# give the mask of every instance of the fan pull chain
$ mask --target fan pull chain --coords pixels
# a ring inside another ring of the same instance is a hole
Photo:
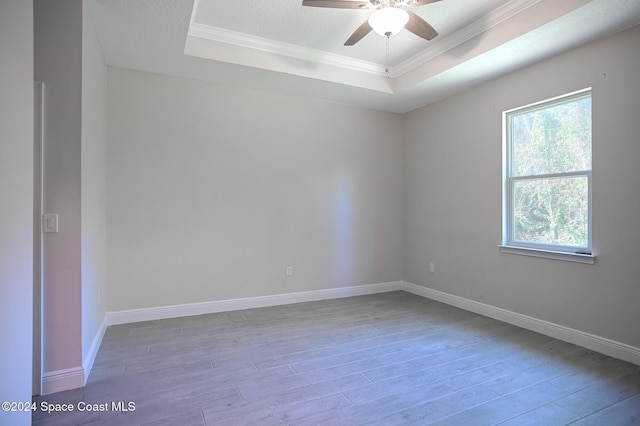
[[[387,78],[390,78],[389,63],[389,44],[390,34],[387,34],[386,41],[386,57],[385,70]]]

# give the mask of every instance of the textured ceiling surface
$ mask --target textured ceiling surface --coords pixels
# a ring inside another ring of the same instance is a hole
[[[616,33],[640,23],[640,0],[446,0],[410,9],[428,21],[440,34],[430,42],[404,31],[389,40],[389,74],[385,73],[386,62],[386,39],[372,32],[354,46],[346,47],[342,44],[372,12],[361,10],[302,7],[302,0],[235,0],[231,2],[218,0],[89,0],[89,10],[108,65],[136,70],[243,86],[400,113],[409,111],[459,92],[489,79],[587,42]]]

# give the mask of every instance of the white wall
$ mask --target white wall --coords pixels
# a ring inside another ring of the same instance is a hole
[[[108,68],[108,166],[107,219],[108,285],[107,310],[112,311],[306,291],[394,281],[402,278],[402,139],[401,118],[396,115],[216,84]],[[285,276],[285,265],[293,264],[294,276]]]
[[[613,37],[573,50],[406,115],[405,176],[404,279],[409,282],[640,347],[640,263],[638,259],[640,204],[640,121],[638,117],[640,105],[640,26]],[[593,87],[593,243],[598,259],[595,266],[499,253],[497,246],[501,240],[501,111],[590,86]],[[435,273],[428,273],[428,262],[436,263]]]
[[[81,137],[82,141],[81,156],[81,245],[82,349],[82,358],[86,376],[90,369],[103,333],[101,328],[105,313],[106,291],[106,155],[107,81],[106,68],[99,43],[89,14],[87,1],[83,0],[82,39],[82,120]]]
[[[83,385],[82,357],[81,274],[81,125],[82,55],[82,2],[78,0],[34,0],[34,13],[35,79],[45,83],[44,154],[44,212],[59,214],[59,232],[43,235],[43,388],[44,393]]]
[[[33,200],[33,107],[33,2],[21,0],[3,0],[0,4],[0,111],[0,286],[1,292],[0,301],[0,401],[30,401],[32,386],[32,320],[33,276],[32,272]],[[32,422],[30,411],[20,413],[0,411],[0,425],[28,425]]]

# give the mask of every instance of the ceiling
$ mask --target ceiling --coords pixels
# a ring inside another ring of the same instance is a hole
[[[640,0],[446,0],[410,9],[435,27],[440,35],[429,42],[405,30],[389,39],[388,61],[386,39],[372,32],[354,46],[344,47],[344,41],[369,17],[370,10],[334,9],[302,6],[301,0],[89,0],[89,10],[107,65],[136,70],[255,88],[392,112],[404,113],[452,95],[487,80],[590,41],[611,35],[640,23]]]

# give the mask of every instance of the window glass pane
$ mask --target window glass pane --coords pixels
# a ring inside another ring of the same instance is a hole
[[[579,176],[513,180],[513,240],[523,242],[581,247],[588,247],[588,176]]]
[[[511,172],[512,176],[525,176],[591,170],[591,97],[589,96],[567,102],[544,107],[517,114],[510,115],[510,134],[512,146],[512,168]]]

